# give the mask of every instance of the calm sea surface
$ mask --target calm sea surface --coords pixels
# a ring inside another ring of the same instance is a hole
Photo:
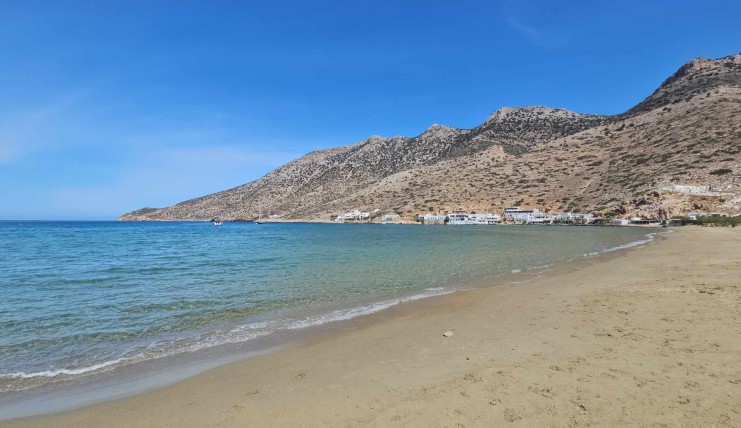
[[[0,222],[0,391],[10,392],[131,364],[230,343],[236,343],[374,312],[403,301],[448,292],[463,282],[481,277],[522,271],[605,251],[646,239],[647,230],[638,228],[560,227],[273,224],[226,223],[219,228],[206,223]]]

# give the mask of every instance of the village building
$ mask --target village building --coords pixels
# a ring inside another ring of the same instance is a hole
[[[629,224],[636,225],[661,226],[661,221],[654,219],[644,219],[640,217],[632,217]]]
[[[673,185],[665,186],[661,187],[660,190],[688,194],[695,194],[704,195],[711,194],[711,186],[701,186],[685,185],[671,184]]]
[[[526,219],[520,220],[515,220],[516,223],[529,224],[552,224],[554,220],[554,216],[546,216],[539,212],[538,213],[532,214]]]
[[[504,213],[504,218],[512,221],[517,224],[525,224],[537,222],[538,223],[543,223],[545,220],[545,215],[537,209],[523,209],[518,206],[505,208]]]
[[[686,217],[687,217],[692,220],[697,220],[697,217],[701,217],[706,216],[709,214],[706,212],[697,211],[693,212],[690,212],[686,213]]]
[[[580,224],[592,224],[595,220],[594,216],[590,213],[576,213],[567,212],[563,213],[558,213],[553,216],[553,223]]]
[[[446,216],[437,214],[428,213],[422,216],[422,223],[425,224],[444,224],[445,222]]]
[[[370,212],[363,212],[356,209],[346,213],[338,215],[336,221],[347,221],[368,220],[370,217]]]
[[[457,209],[448,215],[448,225],[463,225],[467,224],[467,221],[470,214],[461,208]]]
[[[486,213],[471,213],[466,220],[466,224],[489,225],[493,224],[497,224],[501,222],[501,218],[498,214]]]

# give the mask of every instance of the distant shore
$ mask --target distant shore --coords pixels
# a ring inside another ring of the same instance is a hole
[[[332,220],[308,219],[309,220],[293,219],[264,219],[261,224],[302,224],[306,223],[315,224],[333,224],[356,225],[366,224],[381,225],[409,225],[432,226],[452,226],[447,224],[425,224],[417,221],[409,220],[403,220],[395,222],[367,221],[346,221],[340,222]],[[627,224],[623,226],[617,226],[609,224],[545,224],[535,223],[527,224],[506,222],[487,225],[479,225],[471,224],[454,226],[492,227],[505,226],[533,226],[562,227],[566,226],[573,227],[643,227],[657,229],[662,226],[639,224]],[[210,223],[212,220],[164,219],[130,220],[115,219],[116,222],[127,223],[158,222],[206,223]],[[256,223],[252,220],[222,220],[223,223]]]
[[[376,426],[464,426],[603,425],[700,425],[733,426],[741,425],[741,322],[737,313],[741,295],[741,229],[684,227],[664,235],[649,244],[547,269],[527,283],[471,290],[402,305],[368,316],[285,349],[223,366],[158,390],[65,413],[1,422],[2,426],[349,426],[369,424]]]

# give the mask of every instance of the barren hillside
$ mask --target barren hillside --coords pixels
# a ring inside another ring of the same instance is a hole
[[[313,152],[279,168],[251,183],[161,209],[144,209],[125,214],[120,220],[205,220],[215,217],[249,220],[256,217],[260,203],[264,212],[288,220],[323,220],[351,208],[396,212],[409,219],[420,212],[449,210],[461,206],[474,210],[497,210],[516,202],[549,210],[569,210],[665,217],[693,210],[738,212],[741,206],[741,54],[714,60],[697,59],[683,66],[645,100],[623,114],[615,116],[584,115],[565,110],[542,107],[502,108],[491,115],[482,125],[468,131],[435,124],[417,137],[372,137],[353,145]],[[712,185],[712,195],[688,195],[661,189],[669,184]]]

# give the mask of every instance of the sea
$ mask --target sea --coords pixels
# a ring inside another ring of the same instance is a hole
[[[0,228],[0,405],[14,394],[118,370],[156,361],[171,371],[171,366],[203,351],[221,349],[260,352],[260,347],[274,346],[283,338],[300,337],[303,331],[374,313],[407,301],[453,292],[485,277],[491,285],[565,262],[644,243],[650,240],[652,229],[621,227],[392,225],[350,224],[225,223],[222,227],[203,222],[63,222],[1,221]]]

